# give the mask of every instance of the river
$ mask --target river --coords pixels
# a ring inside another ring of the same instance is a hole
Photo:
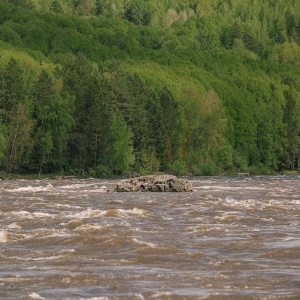
[[[256,176],[244,178],[232,177],[207,177],[191,178],[194,191],[187,193],[118,193],[110,191],[116,184],[117,180],[80,179],[52,180],[8,180],[0,182],[0,299],[90,299],[95,300],[118,299],[254,299],[300,299],[300,176]]]

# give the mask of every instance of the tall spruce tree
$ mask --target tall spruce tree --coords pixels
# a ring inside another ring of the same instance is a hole
[[[23,70],[16,59],[11,58],[8,63],[3,73],[2,92],[2,138],[2,151],[5,146],[4,168],[6,173],[11,173],[13,172],[18,173],[22,167],[26,164],[33,143],[31,135],[34,122],[30,117],[30,113],[25,86]]]
[[[60,170],[63,166],[65,160],[63,156],[66,155],[67,135],[72,122],[71,111],[70,112],[71,100],[67,93],[63,99],[55,88],[53,80],[45,70],[42,70],[35,85],[34,104],[34,115],[36,122],[34,133],[35,145],[32,158],[32,164],[39,173],[46,172],[51,172]]]

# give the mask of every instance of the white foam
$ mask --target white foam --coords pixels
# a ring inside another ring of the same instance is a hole
[[[39,228],[41,229],[31,230],[29,234],[28,231],[26,234],[13,232],[13,236],[7,233],[2,236],[0,230],[0,244],[2,238],[2,242],[15,241],[31,240],[32,239],[36,240],[38,239],[59,238],[68,238],[73,235],[68,231],[53,229]]]
[[[68,250],[63,250],[59,252],[62,254],[58,255],[54,255],[37,257],[11,256],[8,258],[10,259],[21,261],[30,261],[28,262],[35,261],[39,261],[54,260],[64,258],[69,254],[75,252],[75,250],[73,249],[66,249]],[[40,266],[38,267],[34,265],[34,266],[27,268],[30,269],[41,269],[50,270],[53,268],[51,267],[42,267]],[[7,257],[2,256],[6,259],[7,259]]]
[[[130,214],[143,216],[147,214],[147,211],[143,209],[135,208],[127,210],[119,209],[119,210],[121,214],[126,215],[130,215]]]
[[[155,294],[150,297],[151,298],[157,298],[169,296],[172,296],[172,293],[168,292],[156,292]]]
[[[1,231],[0,232],[0,243],[5,243],[10,241],[9,235],[7,231],[3,230]]]
[[[33,292],[34,293],[29,294],[29,298],[30,297],[33,299],[39,300],[46,299],[42,297],[38,294]]]
[[[254,199],[238,200],[231,197],[226,197],[224,201],[223,199],[223,203],[224,203],[230,206],[241,207],[251,207],[255,206],[259,204],[260,206],[261,202],[258,200]]]
[[[230,191],[241,190],[241,187],[239,186],[231,186],[207,185],[202,185],[204,186],[193,187],[196,189],[212,190],[217,191],[221,191],[225,190]],[[265,186],[255,187],[248,186],[244,186],[243,189],[244,190],[265,190],[266,188]]]
[[[7,226],[7,228],[14,229],[21,229],[22,227],[16,222],[12,223],[11,224]]]
[[[107,212],[102,210],[97,209],[93,209],[89,208],[85,210],[80,212],[72,213],[68,215],[65,216],[67,217],[80,219],[89,218],[94,218],[104,216],[104,214]]]
[[[89,183],[91,184],[84,183],[82,184],[76,184],[60,186],[56,189],[58,189],[61,191],[67,191],[73,193],[78,193],[78,191],[83,192],[87,192],[91,193],[91,192],[95,193],[98,192],[100,193],[109,191],[108,190],[108,189],[105,185],[101,186],[95,185],[95,183]]]
[[[12,211],[9,213],[7,213],[7,214],[15,216],[24,216],[31,215],[31,213],[27,211],[25,211],[21,210],[23,211]]]
[[[55,260],[65,258],[65,256],[63,255],[54,255],[52,256],[43,257],[35,258],[37,257],[25,258],[16,258],[15,256],[15,260],[16,259],[27,261],[38,261]]]
[[[147,211],[142,209],[135,208],[126,210],[124,209],[118,209],[102,210],[89,208],[83,211],[74,213],[67,215],[67,217],[81,219],[87,218],[108,217],[120,218],[121,217],[129,217],[130,215],[134,215],[143,216],[147,214]]]
[[[194,187],[192,188],[198,189],[213,190],[220,190],[220,186],[214,186],[208,185],[206,186],[202,185],[204,186]],[[225,187],[224,189],[226,189]],[[231,187],[230,189],[232,189]]]
[[[43,218],[52,218],[56,217],[56,215],[47,213],[39,212],[31,212],[33,213],[26,211],[12,211],[14,212],[10,212],[9,215],[13,215],[12,216],[24,218],[24,217],[28,219]]]
[[[139,293],[137,294],[132,295],[138,299],[143,300],[145,299],[143,295]]]
[[[79,183],[81,184],[77,184],[65,185],[59,186],[59,189],[82,189],[83,187],[94,186],[96,185],[93,183],[88,184],[86,183]]]
[[[187,227],[187,230],[193,233],[206,232],[232,232],[232,230],[227,229],[224,227],[220,226],[216,226],[212,225],[210,227],[210,224],[205,224],[207,225],[201,225],[191,226]]]
[[[293,204],[300,205],[300,200],[293,200],[289,201],[291,204]]]
[[[37,192],[54,191],[58,191],[50,184],[46,185],[48,186],[39,186],[35,187],[31,186],[22,187],[11,189],[6,189],[6,192],[18,193],[19,192],[33,192],[33,193]]]
[[[106,186],[102,186],[91,190],[85,190],[86,192],[99,193],[104,193],[108,191],[108,188]]]
[[[51,207],[56,208],[62,208],[75,209],[79,209],[83,208],[80,206],[76,206],[67,204],[51,203],[52,206],[49,207],[53,208]]]
[[[133,241],[138,244],[141,244],[149,246],[151,248],[155,248],[158,246],[155,244],[150,242],[140,241],[135,238],[133,238]]]
[[[77,231],[82,232],[80,231],[87,232],[94,232],[103,231],[106,227],[98,225],[95,225],[85,224],[83,225],[82,225],[74,229],[74,231]]]

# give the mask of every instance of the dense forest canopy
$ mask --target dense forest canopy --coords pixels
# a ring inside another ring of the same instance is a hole
[[[143,174],[160,171],[178,174],[210,175],[240,171],[269,172],[299,168],[300,153],[300,0],[165,0],[3,0],[0,5],[0,168],[5,173],[59,173],[95,176],[109,176],[134,170]]]

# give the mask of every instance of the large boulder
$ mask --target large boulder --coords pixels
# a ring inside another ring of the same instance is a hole
[[[147,192],[145,191],[154,192],[189,192],[193,191],[191,182],[186,180],[177,178],[176,176],[168,175],[153,175],[149,176],[142,176],[124,180],[119,184],[117,185],[116,192],[129,192],[138,191]]]

